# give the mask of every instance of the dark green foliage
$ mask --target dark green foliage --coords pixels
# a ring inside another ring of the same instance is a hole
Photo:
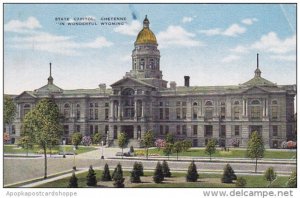
[[[121,164],[119,163],[116,168],[113,175],[113,179],[114,183],[113,182],[114,187],[119,188],[124,188],[124,181],[125,179],[123,177],[123,173]]]
[[[102,139],[102,137],[101,133],[98,132],[94,134],[92,138],[93,145],[94,144],[100,144]]]
[[[143,165],[141,162],[137,162],[137,169],[139,173],[140,176],[144,176]]]
[[[186,152],[187,151],[192,147],[192,142],[188,140],[183,140],[182,143],[182,151]]]
[[[16,113],[16,106],[13,101],[13,99],[9,96],[4,96],[3,114],[3,120],[5,124],[10,124],[14,120]]]
[[[68,187],[71,188],[78,188],[78,181],[77,183],[78,180],[75,174],[75,172],[73,172],[71,177],[70,178]]]
[[[171,174],[170,169],[167,162],[164,160],[162,164],[162,168],[164,176],[165,177],[171,177]]]
[[[161,162],[158,162],[156,168],[154,172],[153,179],[154,182],[157,183],[163,183],[161,182],[165,179],[164,178],[162,167],[163,166],[159,163]]]
[[[82,139],[82,134],[80,132],[76,132],[74,133],[73,133],[71,137],[72,143],[76,148],[77,149],[79,144],[81,143]]]
[[[232,183],[232,181],[237,179],[237,177],[234,172],[234,171],[230,165],[228,164],[226,164],[226,166],[224,168],[223,174],[221,180],[222,183]]]
[[[141,182],[140,175],[139,165],[136,161],[133,166],[133,171],[132,169],[131,174],[130,181],[133,183],[139,183]]]
[[[173,146],[173,153],[174,151],[177,155],[177,161],[178,159],[178,155],[181,151],[182,153],[182,147],[183,149],[182,144],[182,142],[180,141],[179,141],[175,142],[175,144]]]
[[[118,139],[118,145],[122,150],[122,159],[124,154],[123,151],[124,147],[125,148],[128,143],[127,139],[126,134],[122,132],[122,133],[119,134]]]
[[[104,171],[102,173],[101,181],[111,181],[112,179],[112,177],[111,177],[108,164],[106,163],[104,167]]]
[[[163,153],[168,156],[169,159],[169,155],[172,154],[173,148],[173,144],[169,143],[165,143],[167,144],[163,147]]]
[[[196,182],[199,177],[199,174],[198,174],[196,165],[195,165],[194,161],[192,161],[188,168],[188,171],[186,177],[186,181],[189,182]]]
[[[248,142],[247,149],[247,156],[250,158],[255,159],[255,172],[257,172],[257,163],[258,159],[263,158],[264,156],[264,150],[265,152],[264,143],[262,138],[256,131],[252,133],[250,138]]]
[[[238,177],[235,184],[237,188],[238,187],[245,187],[247,183],[245,178],[241,177]]]
[[[272,181],[276,179],[276,173],[273,168],[274,167],[270,167],[265,171],[264,176],[267,181],[269,181],[269,185],[271,185]]]
[[[154,139],[153,141],[154,137],[153,134],[151,131],[147,131],[146,133],[145,131],[144,137],[142,141],[146,149],[146,159],[148,159],[148,151],[149,147],[151,147],[154,143]]]
[[[297,173],[295,169],[290,176],[287,184],[287,187],[292,188],[296,188],[297,186]]]
[[[134,149],[133,146],[130,146],[130,153],[134,153]]]
[[[97,183],[96,174],[91,165],[90,165],[87,177],[87,186],[96,186]]]
[[[166,143],[173,144],[174,144],[174,136],[173,135],[169,133],[168,135],[167,133],[166,139]]]
[[[210,157],[210,162],[211,160],[212,153],[213,155],[216,151],[216,141],[214,139],[210,139],[207,144],[205,149],[205,153],[209,155]]]

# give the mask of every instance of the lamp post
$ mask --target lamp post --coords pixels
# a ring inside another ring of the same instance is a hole
[[[101,159],[104,159],[103,150],[104,150],[103,145],[104,147],[104,141],[102,139],[101,143],[102,147],[102,152]]]

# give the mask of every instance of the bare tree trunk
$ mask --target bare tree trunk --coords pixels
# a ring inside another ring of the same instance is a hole
[[[47,155],[46,146],[44,146],[43,150],[44,148],[44,179],[48,178],[47,177]]]
[[[256,157],[255,166],[255,174],[257,171],[257,163],[258,159]]]
[[[146,159],[148,159],[148,146],[146,149]]]
[[[124,156],[123,150],[123,146],[122,149],[122,160],[123,158],[123,154]]]

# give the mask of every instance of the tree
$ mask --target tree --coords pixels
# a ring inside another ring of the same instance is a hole
[[[192,142],[188,140],[183,140],[182,143],[182,151],[185,152],[189,150],[192,146]]]
[[[123,150],[126,146],[127,145],[127,141],[126,134],[122,132],[122,133],[119,134],[118,139],[118,145],[122,150],[122,159],[123,157],[124,153],[123,155]]]
[[[11,126],[10,126],[15,117],[16,113],[16,106],[13,101],[13,99],[9,96],[5,95],[4,98],[3,116],[4,125],[5,124],[7,124],[9,127],[9,133],[10,131]]]
[[[199,174],[198,174],[196,165],[195,165],[194,161],[192,161],[188,168],[188,171],[186,177],[186,181],[189,182],[196,182],[199,177]]]
[[[77,183],[78,180],[76,176],[74,170],[72,174],[72,175],[69,180],[69,184],[68,187],[71,188],[78,188],[78,181]]]
[[[290,176],[287,183],[287,187],[292,188],[297,188],[297,172],[295,169]]]
[[[143,170],[143,164],[141,162],[137,162],[137,169],[139,173],[140,176],[144,176],[144,170],[143,172],[144,168]]]
[[[96,174],[94,170],[93,169],[92,165],[90,165],[87,177],[87,186],[96,186],[97,184]]]
[[[48,99],[43,99],[38,102],[35,108],[34,108],[26,114],[23,121],[23,125],[22,130],[23,130],[22,135],[31,137],[33,143],[37,144],[43,149],[44,155],[44,178],[47,178],[47,148],[55,142],[59,142],[54,139],[60,140],[61,132],[62,132],[62,128],[59,122],[60,115],[58,107],[52,99]]]
[[[112,179],[112,177],[111,177],[108,164],[106,163],[104,167],[104,171],[102,173],[101,181],[111,181]]]
[[[235,184],[237,188],[238,187],[245,187],[247,183],[245,178],[241,177],[238,177]]]
[[[162,169],[164,177],[171,177],[171,174],[170,169],[167,162],[164,160],[162,164]]]
[[[93,144],[100,144],[101,143],[102,137],[101,133],[98,132],[94,134],[92,140]]]
[[[113,175],[114,184],[113,182],[114,187],[119,188],[123,188],[124,186],[124,181],[125,179],[123,177],[123,173],[121,164],[119,163],[116,168],[115,171],[115,172]]]
[[[82,134],[80,132],[77,132],[73,133],[71,137],[72,145],[74,145],[77,150],[79,144],[81,143],[82,139]]]
[[[134,153],[134,148],[131,144],[130,149],[130,153]]]
[[[181,151],[182,153],[182,142],[180,141],[179,141],[175,142],[175,144],[173,146],[173,153],[174,151],[177,155],[177,161],[178,159],[178,155]]]
[[[168,160],[171,153],[172,155],[173,147],[174,145],[170,143],[166,143],[165,147],[163,147],[163,153],[168,156]]]
[[[166,143],[174,144],[175,143],[174,138],[174,136],[172,134],[168,133],[166,137]]]
[[[163,179],[164,181],[163,169],[162,171],[162,166],[159,161],[158,163],[157,161],[157,165],[155,171],[154,170],[153,181],[156,183],[162,183]]]
[[[85,146],[90,146],[88,145],[92,144],[92,140],[90,136],[83,136],[82,139],[81,143]]]
[[[276,179],[277,175],[276,177],[276,173],[273,168],[274,167],[270,167],[265,171],[264,176],[267,181],[269,181],[269,186],[270,186],[272,182]]]
[[[265,150],[263,140],[261,136],[256,131],[252,133],[250,138],[248,142],[247,151],[247,156],[252,159],[255,159],[255,172],[257,172],[257,165],[258,159],[263,158],[264,156],[264,152]]]
[[[154,139],[153,135],[151,131],[146,131],[148,132],[145,132],[143,140],[143,143],[146,149],[146,159],[148,159],[148,151],[149,147],[153,146],[153,139]]]
[[[223,174],[221,180],[222,183],[232,183],[232,181],[237,179],[237,177],[234,172],[234,171],[230,165],[228,164],[226,164],[224,168]]]
[[[210,139],[207,144],[205,149],[205,153],[209,155],[210,157],[210,162],[211,160],[212,153],[213,155],[216,151],[216,141],[214,139]]]
[[[131,183],[139,183],[141,182],[140,175],[141,177],[140,173],[139,166],[137,162],[135,162],[133,166],[133,171],[132,169],[130,179]]]
[[[18,146],[22,147],[22,148],[26,149],[26,156],[28,156],[29,149],[33,148],[33,146],[31,138],[28,136],[24,136],[20,138],[19,138],[18,142]]]

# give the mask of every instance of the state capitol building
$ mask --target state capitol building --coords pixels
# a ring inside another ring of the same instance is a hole
[[[190,76],[184,76],[184,86],[177,86],[175,81],[171,81],[168,86],[168,81],[164,80],[160,64],[160,53],[155,35],[149,28],[149,21],[146,16],[143,22],[143,28],[137,36],[132,53],[132,68],[118,81],[110,85],[108,89],[105,84],[100,84],[98,88],[90,89],[65,90],[55,85],[50,66],[50,74],[47,84],[33,91],[25,91],[13,98],[17,106],[17,113],[10,132],[12,142],[17,141],[20,136],[21,125],[25,114],[42,98],[50,97],[54,98],[63,116],[63,139],[70,143],[71,134],[78,131],[84,135],[91,135],[98,132],[102,134],[108,142],[109,146],[117,146],[116,140],[119,133],[124,132],[130,140],[129,145],[139,146],[145,132],[151,130],[156,138],[163,138],[166,134],[171,133],[178,139],[189,139],[194,146],[203,147],[209,139],[213,138],[217,139],[220,146],[232,146],[232,141],[238,142],[240,147],[246,147],[250,134],[255,131],[262,135],[266,148],[273,148],[280,147],[281,142],[291,139],[295,131],[294,99],[296,94],[296,85],[278,85],[262,77],[257,54],[257,64],[253,76],[249,73],[249,80],[238,85],[224,86],[190,86]]]

